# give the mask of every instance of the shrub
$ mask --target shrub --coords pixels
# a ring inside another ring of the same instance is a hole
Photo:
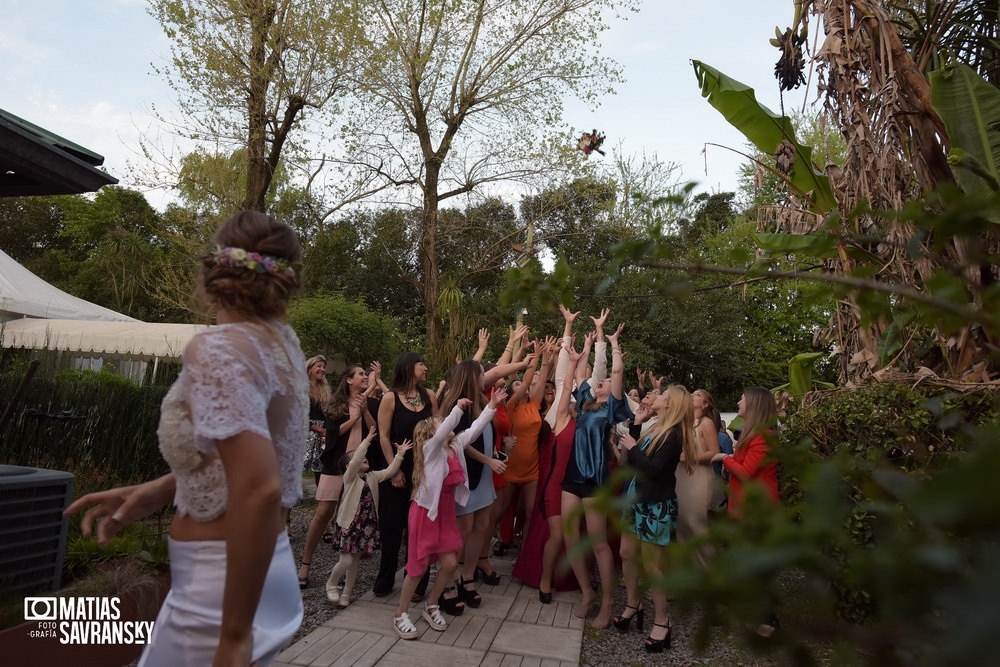
[[[167,469],[158,451],[156,433],[159,416],[159,406],[167,389],[163,387],[139,387],[124,379],[110,374],[85,371],[64,371],[54,379],[34,378],[28,386],[12,417],[0,432],[0,461],[9,464],[59,469],[96,476],[95,485],[127,484],[147,480],[165,473]],[[12,396],[21,378],[19,374],[0,374],[0,395]]]

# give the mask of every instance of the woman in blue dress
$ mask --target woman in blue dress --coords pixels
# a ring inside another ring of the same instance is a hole
[[[587,379],[587,362],[594,335],[588,335],[581,355],[570,350],[571,362],[575,362],[578,387],[574,394],[578,414],[573,447],[562,486],[561,516],[568,517],[582,505],[588,537],[592,540],[592,548],[601,580],[602,592],[600,610],[591,625],[596,628],[608,627],[611,619],[615,578],[613,555],[607,541],[607,519],[593,504],[593,496],[609,477],[611,455],[608,437],[610,428],[617,423],[632,419],[633,415],[623,395],[623,372],[622,353],[618,338],[624,326],[622,323],[614,333],[606,336],[612,348],[611,378],[600,380],[592,390]],[[583,559],[577,558],[570,563],[582,593],[581,601],[574,614],[580,618],[586,617],[594,597],[589,572]],[[566,522],[565,542],[568,553],[579,541],[579,522]]]

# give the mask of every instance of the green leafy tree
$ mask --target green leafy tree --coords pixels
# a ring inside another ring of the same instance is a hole
[[[67,243],[65,249],[55,252],[48,263],[55,271],[43,276],[72,294],[139,319],[160,321],[167,312],[154,296],[153,277],[166,256],[160,216],[140,192],[117,186],[104,187],[92,200],[81,198],[69,200],[63,230],[59,233]]]
[[[155,0],[148,9],[172,41],[170,64],[157,70],[176,91],[182,119],[172,124],[186,137],[221,148],[225,152],[241,147],[245,152],[245,186],[240,208],[264,211],[272,181],[286,152],[300,153],[304,142],[294,137],[305,120],[312,131],[320,132],[331,125],[336,99],[342,92],[342,52],[347,49],[351,32],[335,22],[336,4],[315,0]]]
[[[35,262],[53,250],[66,247],[66,239],[59,234],[63,231],[66,212],[66,202],[72,197],[58,196],[35,196],[31,197],[0,197],[0,248],[13,258],[30,269]]]
[[[443,320],[439,302],[441,290],[439,260],[442,201],[496,182],[528,178],[552,169],[552,152],[547,150],[553,136],[565,136],[561,115],[563,97],[568,93],[592,101],[619,78],[612,63],[595,56],[608,9],[631,9],[635,3],[605,0],[464,0],[447,3],[429,0],[394,0],[375,4],[354,0],[340,4],[360,29],[349,67],[357,101],[350,123],[349,160],[361,180],[375,188],[391,186],[416,190],[420,199],[420,273],[412,278],[420,284],[430,350],[440,350]]]
[[[323,354],[331,357],[337,354],[343,355],[347,363],[366,364],[374,360],[380,360],[387,368],[401,349],[404,340],[396,322],[392,318],[381,315],[370,310],[362,304],[334,294],[319,294],[294,300],[289,306],[287,318],[299,337],[306,355]]]

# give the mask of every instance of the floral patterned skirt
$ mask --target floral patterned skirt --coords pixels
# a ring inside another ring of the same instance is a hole
[[[323,451],[323,437],[321,433],[310,429],[307,434],[306,445],[304,452],[303,468],[304,472],[322,472],[323,465],[320,457]],[[323,427],[323,422],[315,420],[310,422],[311,425]]]
[[[363,486],[357,510],[354,519],[346,530],[341,528],[339,524],[334,523],[333,544],[334,549],[342,552],[368,555],[380,549],[381,543],[375,504],[370,489],[366,482]]]
[[[671,499],[666,501],[649,503],[643,502],[638,502],[631,505],[625,511],[624,519],[625,525],[631,529],[640,541],[663,546],[670,544],[672,531],[676,526],[678,514],[678,503],[676,499]]]

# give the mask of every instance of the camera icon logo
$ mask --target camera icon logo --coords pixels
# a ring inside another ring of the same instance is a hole
[[[57,619],[57,614],[58,606],[56,597],[24,597],[24,617],[25,621],[51,621]]]

